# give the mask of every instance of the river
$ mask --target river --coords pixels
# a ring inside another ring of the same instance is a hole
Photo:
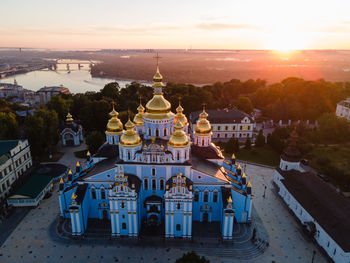
[[[66,64],[58,64],[56,71],[46,69],[42,70],[34,71],[23,74],[15,75],[4,78],[0,80],[0,82],[5,83],[14,83],[14,79],[16,79],[17,83],[25,89],[36,91],[45,86],[57,86],[62,85],[68,88],[71,93],[83,93],[87,91],[99,91],[103,88],[105,84],[116,81],[117,81],[122,89],[128,84],[132,82],[131,80],[118,80],[106,78],[101,78],[91,77],[89,69],[89,64],[81,64],[82,67],[79,69],[77,64],[71,64],[68,72]],[[139,81],[140,83],[145,84],[151,84],[144,81]]]

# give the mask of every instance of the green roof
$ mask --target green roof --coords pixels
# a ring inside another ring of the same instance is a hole
[[[28,197],[32,199],[35,199],[40,193],[49,183],[52,179],[52,177],[50,176],[39,174],[35,174],[32,176],[24,182],[22,186],[9,198],[12,199],[17,199],[16,196],[19,196]]]
[[[4,154],[8,153],[11,149],[15,148],[18,144],[19,140],[0,140],[0,156],[2,156]]]
[[[6,162],[10,157],[10,156],[9,152],[18,145],[19,140],[1,140],[0,143],[0,164],[2,164]]]

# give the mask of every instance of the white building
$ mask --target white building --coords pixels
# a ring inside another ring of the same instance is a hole
[[[281,157],[280,167],[275,170],[274,178],[274,182],[277,186],[280,195],[286,204],[293,213],[318,244],[328,255],[334,262],[341,263],[350,263],[350,225],[349,221],[350,215],[350,200],[336,191],[335,189],[325,182],[314,173],[301,171],[300,166],[300,153],[296,147],[297,133],[294,131],[291,136],[288,147],[284,151]]]
[[[208,115],[209,115],[208,119],[211,123],[212,129],[213,134],[212,135],[213,140],[223,140],[231,138],[253,138],[253,131],[256,124],[253,118],[249,115],[241,111],[235,109],[231,110],[224,109],[222,110],[207,110]],[[195,127],[200,111],[196,112],[191,112],[190,116],[191,127],[193,131],[194,126]]]
[[[32,159],[29,145],[28,140],[2,140],[0,143],[0,201],[4,200],[8,194],[11,188],[11,185],[28,169],[32,166]]]
[[[61,94],[70,94],[70,90],[62,85],[59,86],[55,86],[47,87],[46,86],[38,90],[35,94],[39,96],[39,102],[42,103],[46,103],[50,101],[51,97]]]
[[[337,104],[336,113],[337,116],[340,117],[347,119],[349,122],[350,120],[350,97],[345,100],[342,101]]]

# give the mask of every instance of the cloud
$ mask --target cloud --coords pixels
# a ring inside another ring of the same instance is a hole
[[[246,24],[236,24],[218,23],[202,23],[195,26],[198,28],[204,30],[208,30],[212,31],[219,30],[224,30],[241,29],[258,30],[261,28],[259,27],[254,25]]]

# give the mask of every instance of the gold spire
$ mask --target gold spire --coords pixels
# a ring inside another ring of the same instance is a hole
[[[236,158],[234,152],[231,157],[231,159],[235,159]]]
[[[73,121],[72,115],[68,112],[67,116],[66,117],[66,122],[68,123],[72,123]]]
[[[242,178],[246,178],[246,175],[244,171],[242,177]]]
[[[69,168],[68,175],[72,175],[72,170],[70,169]]]
[[[133,122],[130,121],[130,118],[127,123],[125,125],[126,130],[122,135],[120,138],[119,144],[124,147],[132,147],[136,146],[141,145],[141,139],[137,132],[134,129],[135,126]]]
[[[228,203],[232,203],[232,199],[231,194],[227,200]]]
[[[119,113],[114,109],[114,102],[113,105],[113,110],[108,114],[112,117],[111,118],[108,122],[107,126],[107,130],[106,133],[110,135],[117,135],[122,133],[123,131],[123,125],[119,118],[118,117]]]
[[[151,119],[168,119],[174,117],[174,115],[171,111],[171,106],[170,102],[166,100],[163,96],[162,87],[163,89],[162,77],[160,73],[159,72],[159,68],[157,64],[157,69],[156,73],[153,78],[154,82],[153,86],[154,92],[153,98],[149,101],[147,102],[146,107],[146,111],[143,116],[146,118]],[[156,58],[159,58],[158,54]]]
[[[133,122],[134,122],[136,126],[143,126],[143,116],[145,108],[142,106],[141,101],[141,96],[140,98],[140,103],[137,109],[138,111],[138,112],[135,116],[133,120]]]
[[[183,108],[181,105],[180,100],[179,101],[179,105],[176,109],[177,113],[175,118],[181,122],[183,126],[187,125],[188,123],[186,116],[183,113],[184,109]]]
[[[174,126],[175,130],[172,134],[168,142],[168,145],[172,147],[178,147],[180,148],[189,146],[189,141],[187,136],[185,132],[182,130],[183,126],[181,122],[177,120],[176,121]]]
[[[77,168],[78,167],[80,167],[80,164],[78,160],[76,163]]]
[[[61,176],[60,181],[59,183],[62,184],[64,183],[63,178]]]
[[[251,183],[252,182],[248,181],[247,187],[251,187]]]
[[[198,135],[211,135],[212,128],[211,127],[210,123],[207,119],[208,115],[205,111],[205,107],[203,104],[203,109],[202,113],[199,114],[199,119],[195,127],[195,134]]]
[[[88,150],[86,155],[89,156],[91,155],[89,151]]]
[[[77,196],[73,191],[71,198],[73,200],[74,200],[78,197]]]

